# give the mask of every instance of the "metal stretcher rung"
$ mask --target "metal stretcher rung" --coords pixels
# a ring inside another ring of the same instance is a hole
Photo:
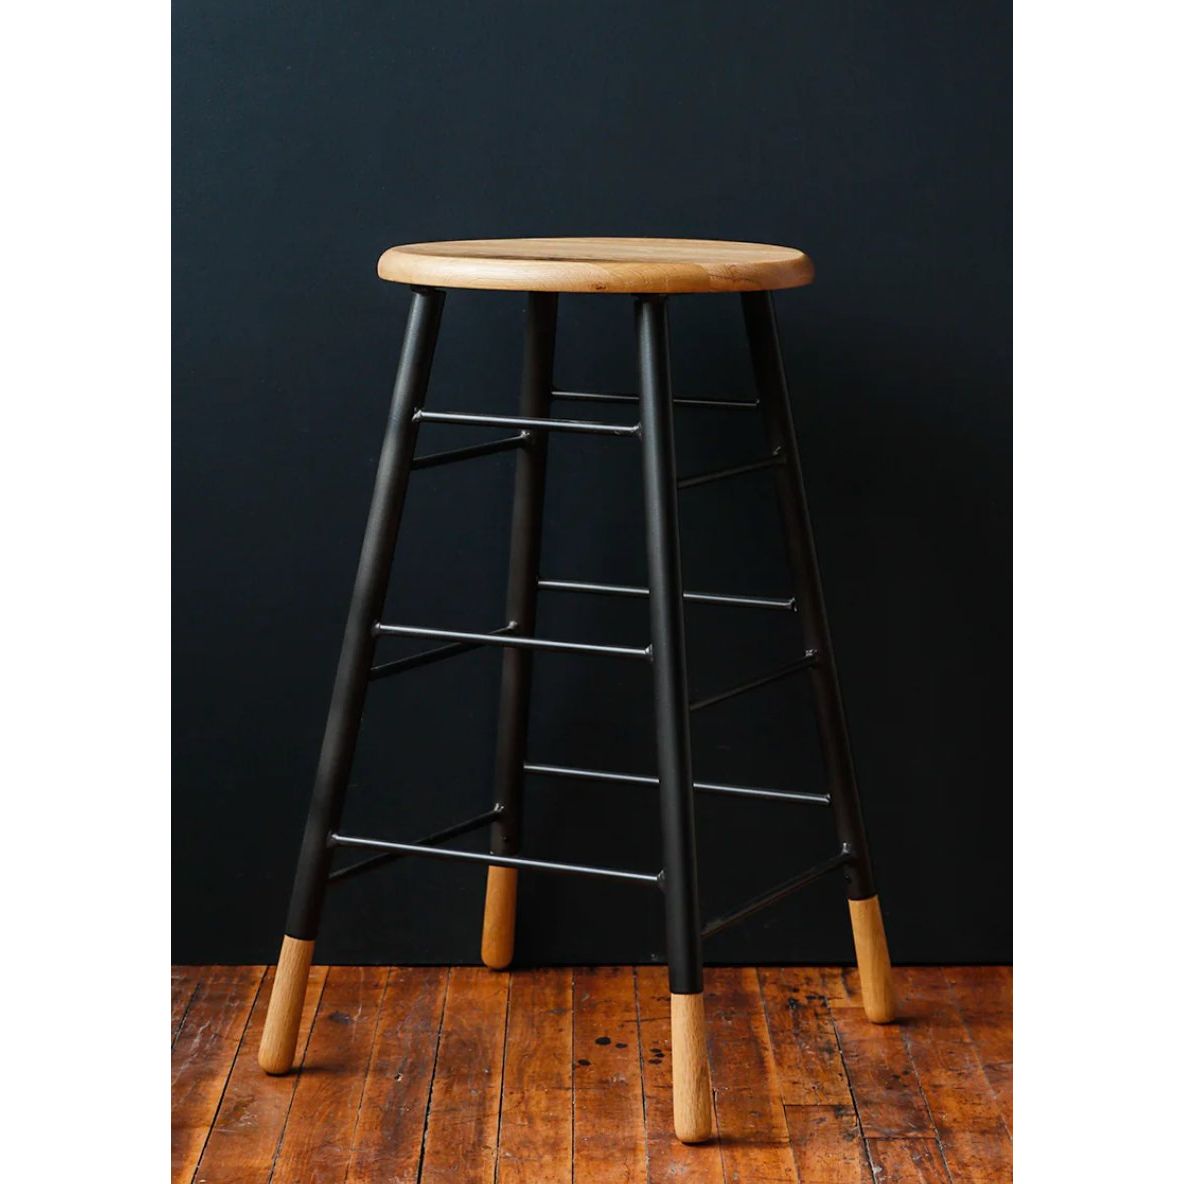
[[[770,891],[748,902],[736,910],[707,924],[702,931],[703,938],[707,938],[790,895],[831,871],[843,866],[853,860],[852,853],[845,848],[837,855],[784,882]]]
[[[421,653],[377,665],[371,668],[369,674],[370,680],[378,680],[400,673],[478,649],[481,643],[475,642],[453,642]],[[495,635],[511,634],[518,627],[512,622],[499,629],[491,632]]]
[[[519,636],[495,632],[478,633],[377,623],[372,628],[375,636],[387,635],[429,638],[476,644],[491,644],[514,648],[536,649],[545,651],[582,653],[650,660],[652,656],[652,647],[638,648],[589,644]]]
[[[416,845],[431,845],[481,828],[497,820],[504,811],[502,807],[498,806],[489,811],[466,821],[459,823],[416,840]],[[331,882],[339,882],[362,872],[404,857],[407,853],[400,851],[388,851],[332,872],[328,878]]]
[[[436,412],[420,410],[415,412],[414,419],[419,422],[461,424],[526,429],[563,431],[614,436],[637,436],[640,432],[640,424],[628,425],[617,425],[594,422],[543,418],[531,418],[462,413]]]
[[[683,597],[686,602],[765,609],[796,610],[796,598],[772,598],[688,592],[684,592]],[[649,598],[650,590],[644,587],[615,585],[585,582],[554,580],[538,580],[539,589],[642,598]]]
[[[618,393],[587,392],[556,390],[551,395],[556,399],[571,401],[581,401],[611,403],[639,403],[639,396],[635,394]],[[708,398],[676,398],[671,399],[674,406],[686,406],[718,409],[751,409],[759,406],[759,400],[731,400]]]
[[[738,685],[725,691],[692,702],[689,706],[689,711],[694,712],[788,677],[811,667],[816,664],[819,655],[814,651],[808,651],[802,658],[768,674]]]
[[[411,464],[412,469],[424,469],[446,464],[519,448],[529,437],[529,432],[523,431],[513,436],[469,446],[428,454],[414,458]]]
[[[692,784],[695,791],[705,793],[768,800],[780,800],[822,805],[828,805],[832,802],[829,794],[789,791],[697,781]],[[528,763],[523,766],[523,772],[531,774],[579,780],[600,781],[658,786],[660,779],[656,776],[628,774],[578,768]]]
[[[661,886],[662,873],[643,873],[624,870],[537,860],[421,845],[416,843],[402,843],[333,833],[329,836],[331,845],[393,852],[403,855],[419,855],[432,858],[480,863],[488,865],[548,871],[619,880]]]
[[[784,464],[784,458],[779,455],[775,455],[742,465],[719,469],[679,479],[677,483],[679,489],[683,490],[724,479],[776,467]]]

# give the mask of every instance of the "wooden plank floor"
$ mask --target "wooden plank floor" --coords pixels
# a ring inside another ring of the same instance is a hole
[[[478,968],[313,968],[297,1049],[298,1073],[269,1079],[254,1064],[274,971],[261,967],[178,967],[173,970],[173,1179],[176,1184],[469,1184],[584,1184],[589,1181],[697,1184],[1001,1184],[1011,1179],[1011,972],[1009,968],[916,968],[897,971],[903,1019],[892,1026],[873,1026],[862,1017],[856,972],[841,968],[719,968],[706,970],[705,993],[717,1139],[687,1148],[672,1138],[668,995],[662,967],[556,968],[495,973]]]

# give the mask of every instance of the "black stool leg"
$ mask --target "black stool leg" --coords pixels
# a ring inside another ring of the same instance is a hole
[[[284,1073],[290,1070],[331,857],[329,837],[339,823],[362,715],[375,642],[372,630],[383,608],[417,434],[414,414],[426,391],[444,298],[440,291],[413,288],[410,311],[326,725],[281,952],[259,1052],[259,1065],[269,1073]]]
[[[692,770],[681,565],[677,510],[677,484],[666,306],[663,296],[644,296],[637,300],[636,316],[639,354],[639,383],[646,536],[649,577],[659,787],[663,840],[667,949],[671,997],[674,1133],[684,1142],[700,1142],[711,1136],[711,1102],[704,1023],[701,930],[697,880]]]
[[[511,532],[506,622],[514,622],[517,635],[531,636],[535,633],[548,431],[526,432],[517,463]],[[525,764],[533,654],[527,649],[506,648],[503,653],[498,738],[494,777],[495,804],[502,811],[491,832],[491,853],[515,856],[520,845],[523,768]],[[550,414],[558,296],[552,293],[531,293],[528,299],[520,414],[525,418],[545,418]],[[518,869],[492,866],[488,869],[481,951],[482,960],[489,968],[504,969],[513,958]]]
[[[789,561],[798,583],[795,590],[806,649],[817,654],[811,677],[838,838],[851,859],[845,870],[864,1009],[870,1021],[886,1022],[894,1018],[895,1008],[889,956],[874,882],[828,625],[772,298],[768,291],[742,294],[741,298],[756,384],[771,449],[784,462],[775,469]]]

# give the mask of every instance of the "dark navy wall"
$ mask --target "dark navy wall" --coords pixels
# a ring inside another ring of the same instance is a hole
[[[890,939],[900,962],[1010,959],[1010,13],[1005,3],[651,2],[343,3],[178,0],[175,6],[174,960],[263,962],[277,949],[408,298],[373,273],[379,252],[393,242],[474,236],[587,234],[719,237],[792,243],[815,258],[817,285],[777,296],[835,641]],[[498,654],[470,655],[373,689],[346,819],[356,832],[407,838],[479,811],[489,800]],[[415,475],[395,565],[388,618],[480,629],[501,620],[512,460],[498,457]],[[342,886],[329,902],[319,956],[332,961],[469,961],[477,958],[484,872],[464,866],[408,861]],[[554,578],[644,581],[637,456],[628,442],[555,440],[543,567]],[[531,745],[534,760],[652,771],[646,670],[601,659],[540,658]],[[522,892],[519,952],[524,961],[634,961],[661,955],[660,903],[643,889],[527,876]],[[727,908],[833,849],[826,811],[709,799],[700,803],[704,911]],[[756,477],[683,493],[686,584],[718,591],[780,592],[788,588],[769,481]],[[706,778],[816,788],[820,779],[808,705],[795,688],[781,685],[696,716],[696,774]],[[647,869],[658,866],[657,804],[647,790],[533,782],[528,790],[527,853]],[[515,403],[524,298],[513,294],[454,294],[448,301],[431,396],[437,407],[510,411]],[[707,954],[718,961],[848,961],[851,946],[838,882],[818,886],[712,941]],[[745,393],[750,387],[736,300],[694,295],[671,301],[675,380],[681,393]],[[605,391],[633,387],[632,307],[627,297],[561,300],[558,381]],[[705,692],[765,669],[795,644],[775,617],[699,607],[689,613],[693,687]],[[545,603],[541,626],[552,636],[644,643],[645,605],[556,596]],[[682,471],[749,459],[760,445],[756,418],[694,411],[679,420]],[[479,438],[426,432],[423,446]]]

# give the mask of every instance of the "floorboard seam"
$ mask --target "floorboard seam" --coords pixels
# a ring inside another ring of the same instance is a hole
[[[433,1051],[432,1072],[425,1109],[415,1184],[421,1184],[423,1175],[426,1147],[426,1140],[436,1079],[440,1046],[443,1032],[443,1025],[451,986],[452,966],[447,969],[445,985],[436,1031],[436,1038]]]
[[[771,1056],[773,1072],[776,1080],[777,1094],[780,1104],[779,1108],[786,1133],[786,1143],[794,1170],[800,1184],[806,1184],[798,1165],[798,1157],[794,1147],[787,1109],[777,1057],[777,1053],[772,1026],[769,1021],[769,1010],[765,988],[765,968],[754,968],[757,981],[757,994],[759,999]]]
[[[1010,1140],[1014,1143],[1011,1120],[1005,1116],[1006,1107],[995,1090],[994,1084],[986,1070],[986,1065],[977,1041],[964,1013],[961,1002],[950,982],[945,968],[942,968],[942,974],[947,990],[947,994],[963,1028],[965,1034],[996,1106],[1000,1120]]]
[[[571,1019],[570,1024],[570,1056],[571,1104],[570,1127],[570,1152],[571,1156],[569,1178],[575,1183],[576,1133],[575,1113],[576,1109],[576,1076],[575,1069],[576,1035],[575,1031],[576,1015],[576,993],[575,989],[576,967],[569,970],[570,982]]]
[[[191,1182],[196,1181],[212,1132],[216,1124],[231,1076],[244,1042],[250,1019],[258,1000],[266,973],[265,967],[256,981],[250,1005],[246,1010],[244,1022],[235,1047],[235,1051],[222,1084],[217,1104],[203,1140],[201,1150],[195,1161]]]
[[[350,1177],[356,1149],[356,1136],[368,1084],[381,1029],[384,1001],[388,989],[391,970],[388,966],[379,999],[370,1049],[367,1057],[365,1074],[363,1076],[353,1123],[346,1173],[346,1181]]]
[[[646,1184],[651,1184],[651,1169],[649,1149],[649,1122],[645,1081],[644,1057],[642,1043],[639,986],[636,966],[632,966],[631,971],[633,987],[635,1026],[636,1026],[639,1076],[639,1086],[641,1097],[643,1125],[646,1153],[645,1158]],[[574,1129],[573,1131],[573,1147],[574,1145]]]
[[[299,1088],[309,1045],[320,1013],[332,968],[328,968],[321,988],[301,1053],[300,1063],[296,1070],[297,1076],[291,1093],[278,1136],[267,1181],[270,1184],[274,1178],[296,1094]]]
[[[497,1184],[500,1172],[502,1119],[504,1107],[506,1064],[509,1050],[508,1045],[510,1030],[510,1021],[516,973],[510,971],[508,978],[504,1016],[502,1060],[498,1102],[498,1115],[494,1151],[494,1165],[493,1184]]]
[[[943,1138],[934,1118],[930,1101],[913,1056],[907,1025],[901,1025],[902,1043],[907,1057],[917,1082],[917,1087],[926,1108],[934,1138],[941,1156],[943,1166],[950,1181],[954,1181],[955,1177],[947,1158]]]
[[[833,1033],[845,1076],[848,1092],[852,1102],[865,1154],[873,1180],[877,1179],[877,1173],[868,1136],[865,1129],[860,1102],[855,1090],[839,1030],[835,1021],[829,999],[823,996],[822,1002]]]
[[[708,1062],[709,1082],[715,1126],[715,1141],[719,1152],[722,1178],[728,1180],[728,1168],[723,1146],[723,1132],[718,1101],[717,1076],[716,1069],[712,1061],[712,1050],[713,1046],[711,1016],[707,1008],[708,1000],[705,992],[704,1000],[705,1020],[704,1019],[706,1052]],[[671,1050],[671,1070],[673,1075],[673,1044]]]
[[[181,1017],[178,1023],[175,1035],[172,1040],[172,1048],[175,1049],[175,1045],[181,1034],[198,991],[203,983],[205,979],[200,977],[193,985]]]

